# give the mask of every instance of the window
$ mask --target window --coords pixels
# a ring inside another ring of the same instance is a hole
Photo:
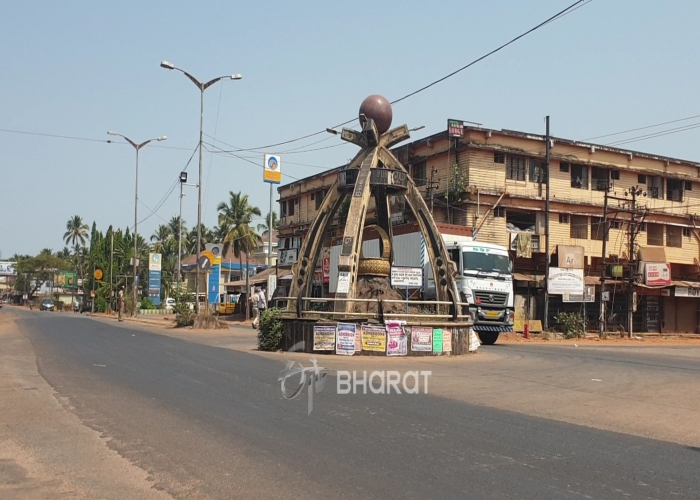
[[[525,181],[526,169],[525,162],[525,158],[519,157],[509,156],[506,169],[506,178],[509,179],[519,181]]]
[[[610,179],[613,180],[620,180],[620,171],[618,170],[611,170],[610,173]]]
[[[666,199],[670,201],[675,201],[682,202],[683,198],[683,186],[684,182],[679,180],[673,179],[668,179],[667,184]]]
[[[503,153],[494,152],[494,163],[498,163],[503,164],[505,163],[505,154]]]
[[[647,230],[647,224],[645,223],[641,223],[639,226],[639,231],[642,232],[646,232]]]
[[[570,174],[571,172],[571,187],[581,189],[588,189],[588,167],[584,165],[571,165]]]
[[[529,181],[535,183],[546,182],[546,162],[536,159],[529,159]]]
[[[638,183],[641,184],[646,185],[647,183],[647,176],[645,175],[638,175]]]
[[[567,172],[567,174],[570,170],[570,164],[567,162],[560,162],[560,168],[559,168],[561,172]]]
[[[280,201],[280,213],[281,217],[285,217],[287,214],[287,209],[286,211],[287,205],[286,201]]]
[[[570,217],[570,239],[588,239],[588,217],[584,216],[572,215]]]
[[[295,215],[295,207],[298,203],[298,198],[294,198],[287,201],[287,213],[290,217]]]
[[[533,234],[537,234],[537,212],[516,211],[512,209],[507,211],[506,216],[506,226],[509,232],[528,232]]]
[[[424,162],[417,163],[411,166],[411,176],[416,186],[424,186],[427,184],[426,169],[426,162],[422,161]]]
[[[602,218],[591,217],[591,240],[603,241],[604,236],[609,241],[609,233],[606,229],[605,224]]]
[[[609,221],[609,227],[615,229],[621,229],[622,227],[622,222],[618,220],[612,220],[614,221]],[[640,226],[640,232],[642,229],[641,224]]]
[[[685,181],[684,184],[684,190],[687,191],[691,191],[692,189],[692,181]]]
[[[651,246],[664,246],[664,226],[659,224],[647,223],[647,244]]]
[[[663,199],[663,186],[664,188],[663,178],[659,176],[647,176],[648,197],[656,199]]]
[[[591,172],[592,182],[592,189],[599,191],[605,191],[609,189],[610,183],[610,170],[597,167],[593,167]]]
[[[314,193],[312,193],[312,198],[315,202],[315,206],[316,210],[320,209],[327,193],[327,189],[323,189]]]
[[[460,261],[460,254],[461,252],[459,248],[455,248],[457,249],[449,249],[448,252],[450,260],[454,262],[457,267],[459,267]]]
[[[569,214],[559,214],[559,222],[563,224],[568,224],[569,222]]]
[[[494,210],[494,217],[502,218],[506,216],[506,211],[504,207],[496,207]]]
[[[686,237],[691,237],[691,228],[686,227],[684,228],[683,229],[683,236]]]
[[[682,228],[677,226],[672,226],[668,225],[670,226],[666,226],[666,246],[678,248],[682,248]]]

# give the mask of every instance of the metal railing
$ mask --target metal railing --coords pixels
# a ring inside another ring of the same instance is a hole
[[[377,299],[351,298],[332,298],[304,297],[300,299],[296,297],[277,297],[275,301],[295,303],[300,300],[302,301],[301,318],[312,319],[318,319],[326,316],[331,318],[336,317],[377,319],[380,315],[388,319],[392,319],[441,320],[450,320],[456,317],[458,321],[471,323],[473,319],[470,314],[463,314],[464,307],[469,303],[457,302],[458,309],[457,316],[444,312],[454,305],[449,301],[419,300]],[[377,311],[355,312],[337,312],[328,306],[336,302],[349,302],[356,304],[376,305]],[[384,312],[386,305],[395,304],[405,305],[407,309],[418,307],[428,309],[428,311],[416,313],[409,310],[402,312]]]

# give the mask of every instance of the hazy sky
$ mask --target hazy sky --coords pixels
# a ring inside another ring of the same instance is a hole
[[[238,148],[252,148],[299,137],[353,118],[363,98],[376,92],[394,100],[465,64],[569,5],[574,0],[541,0],[342,2],[123,1],[119,2],[45,1],[4,2],[0,35],[0,203],[0,250],[4,259],[15,253],[36,253],[42,248],[62,249],[66,221],[75,213],[104,230],[110,225],[132,226],[134,214],[134,152],[131,147],[106,143],[108,130],[115,130],[138,141],[166,134],[169,140],[141,151],[139,220],[147,216],[167,194],[198,142],[199,92],[182,74],[158,68],[164,58],[204,80],[231,73],[243,73],[242,81],[226,81],[210,88],[205,95],[205,133]],[[414,138],[444,130],[448,117],[478,122],[489,128],[544,132],[543,116],[551,115],[553,136],[581,139],[700,114],[698,99],[700,2],[689,1],[595,0],[442,84],[394,106],[394,125],[425,126]],[[268,185],[262,183],[262,152],[244,152],[252,163],[225,155],[204,154],[204,224],[216,224],[216,205],[232,191],[245,191],[265,215],[269,204]],[[340,165],[353,156],[357,147],[346,144],[316,151],[294,152],[341,144],[339,137],[324,134],[269,151],[282,153],[283,182]],[[700,128],[621,146],[700,162]],[[148,238],[159,224],[178,213],[177,188],[155,213],[138,226]],[[182,211],[190,227],[196,220],[196,190],[189,188]],[[94,141],[16,134],[7,130],[86,138]],[[190,179],[196,182],[197,156],[189,164]],[[696,119],[659,128],[663,130],[700,122]]]

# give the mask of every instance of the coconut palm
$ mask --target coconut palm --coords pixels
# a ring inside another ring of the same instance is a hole
[[[270,231],[270,226],[272,227],[273,232],[279,230],[279,220],[276,212],[272,212],[267,214],[265,218],[265,222],[257,225],[257,229],[260,234],[264,235]],[[272,221],[271,226],[270,224],[270,216],[272,217]]]
[[[229,191],[229,203],[222,202],[216,207],[219,213],[218,220],[219,226],[230,228],[223,239],[225,255],[229,248],[233,248],[234,255],[239,258],[239,263],[242,270],[242,253],[245,252],[247,260],[250,251],[260,239],[250,226],[253,216],[260,216],[261,212],[259,208],[249,204],[249,198],[247,194],[237,193]]]
[[[67,230],[63,237],[66,244],[74,246],[78,245],[83,246],[85,245],[88,238],[88,225],[83,222],[81,216],[76,215],[67,221],[66,228]]]
[[[169,225],[161,224],[150,238],[150,241],[154,243],[153,247],[153,251],[158,253],[165,254],[169,249],[169,243],[173,236]]]

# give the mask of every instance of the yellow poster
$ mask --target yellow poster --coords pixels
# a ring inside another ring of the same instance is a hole
[[[386,330],[384,327],[363,325],[361,330],[362,350],[369,351],[386,352]]]

